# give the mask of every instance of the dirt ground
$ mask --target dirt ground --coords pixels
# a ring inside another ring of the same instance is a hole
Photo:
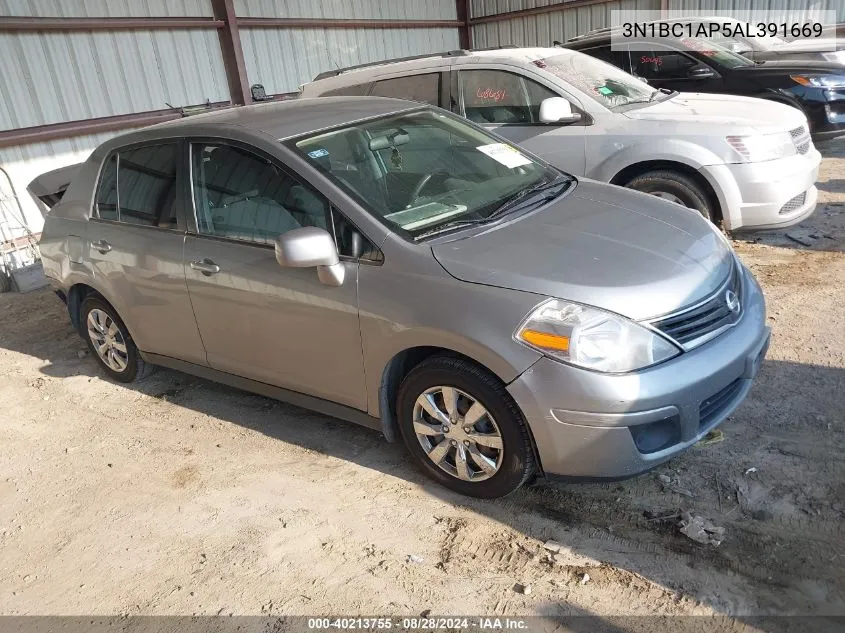
[[[725,441],[692,450],[656,471],[622,483],[546,485],[520,491],[503,501],[483,502],[456,496],[430,483],[410,464],[401,445],[388,445],[378,433],[164,369],[137,385],[125,386],[106,381],[68,321],[63,305],[48,291],[0,296],[0,611],[4,614],[450,614],[808,614],[845,614],[845,169],[845,140],[825,147],[819,209],[807,223],[787,232],[811,245],[801,245],[782,232],[742,236],[734,245],[765,288],[774,336],[771,350],[748,400],[722,427]],[[719,547],[694,542],[678,532],[676,514],[689,510],[726,529]],[[562,544],[554,557],[542,546],[550,538]]]

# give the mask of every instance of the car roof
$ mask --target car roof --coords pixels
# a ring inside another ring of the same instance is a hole
[[[421,104],[397,99],[378,97],[351,97],[294,98],[290,100],[222,109],[165,122],[117,137],[115,145],[120,145],[151,140],[158,138],[205,134],[209,126],[236,127],[278,139],[285,139],[365,119],[421,107]]]
[[[370,77],[378,77],[385,74],[399,74],[432,68],[432,62],[439,62],[444,68],[459,60],[483,60],[489,62],[506,62],[521,61],[528,62],[541,58],[562,54],[572,54],[572,51],[558,47],[520,47],[509,46],[478,50],[451,51],[447,53],[396,59],[339,69],[319,74],[310,84],[319,84],[324,91],[370,81]]]

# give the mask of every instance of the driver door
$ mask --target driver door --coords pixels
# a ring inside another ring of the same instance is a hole
[[[478,124],[537,154],[559,169],[574,175],[584,175],[586,158],[584,122],[565,124],[539,122],[540,103],[546,98],[562,96],[526,76],[499,69],[473,69],[457,70],[457,113]],[[573,111],[580,112],[580,107],[573,103]]]
[[[340,287],[321,284],[315,268],[283,268],[275,261],[274,240],[281,233],[305,226],[319,227],[333,233],[334,212],[325,198],[267,157],[240,144],[213,141],[191,143],[192,186],[196,215],[185,242],[185,273],[190,299],[211,368],[365,410],[366,400],[357,298],[358,261],[345,261],[345,281]]]

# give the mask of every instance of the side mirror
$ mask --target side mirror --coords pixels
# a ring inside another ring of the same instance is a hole
[[[543,100],[540,104],[539,117],[541,122],[546,123],[572,123],[581,120],[581,114],[572,112],[571,105],[568,100],[562,97],[551,97]]]
[[[316,267],[319,280],[326,285],[337,286],[343,285],[345,269],[339,258],[338,253],[333,239],[328,232],[323,229],[315,227],[302,227],[282,234],[275,240],[275,253],[278,264],[283,267],[300,268]]]
[[[697,66],[690,69],[687,74],[688,78],[693,79],[699,80],[708,79],[714,77],[715,75],[714,71],[710,68],[706,66]]]

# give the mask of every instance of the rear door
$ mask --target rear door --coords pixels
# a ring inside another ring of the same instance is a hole
[[[182,260],[185,236],[185,198],[182,186],[182,142],[175,140],[120,148],[107,158],[101,171],[93,212],[89,222],[84,245],[85,261],[90,262],[96,285],[121,316],[139,349],[143,351],[204,364],[205,354],[188,297]]]
[[[456,113],[501,135],[516,144],[521,145],[539,155],[561,170],[577,175],[583,175],[585,171],[585,119],[578,123],[567,124],[543,123],[539,120],[540,103],[546,98],[563,96],[569,100],[574,112],[585,114],[578,103],[531,78],[514,72],[493,68],[478,68],[474,65],[457,69],[457,88]]]

